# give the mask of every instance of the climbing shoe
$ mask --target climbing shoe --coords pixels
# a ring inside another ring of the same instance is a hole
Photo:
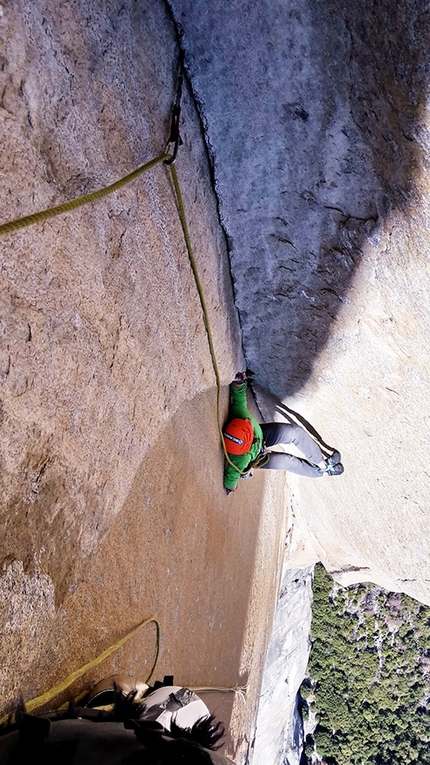
[[[341,462],[339,462],[335,464],[328,467],[324,472],[331,476],[336,475],[341,475],[344,471],[344,467]]]
[[[338,464],[341,463],[341,455],[338,451],[334,451],[325,461],[327,467],[330,467]]]

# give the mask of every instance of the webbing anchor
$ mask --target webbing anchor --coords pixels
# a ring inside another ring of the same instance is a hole
[[[168,145],[173,144],[173,152],[170,158],[164,161],[164,163],[169,165],[175,162],[179,146],[183,144],[180,134],[179,129],[181,107],[180,105],[182,93],[183,74],[184,64],[184,53],[181,49],[179,56],[179,60],[178,65],[179,69],[178,80],[178,84],[175,102],[173,106],[170,134],[166,147],[166,153]]]

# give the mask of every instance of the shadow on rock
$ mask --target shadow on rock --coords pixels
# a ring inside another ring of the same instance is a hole
[[[228,238],[237,307],[239,311],[248,366],[255,371],[259,383],[280,397],[298,392],[311,376],[316,358],[326,344],[341,308],[352,300],[350,288],[365,255],[367,243],[374,244],[395,213],[404,214],[416,205],[425,145],[424,117],[429,67],[429,9],[424,0],[395,4],[388,0],[366,0],[355,7],[344,0],[290,0],[265,0],[246,10],[221,1],[216,12],[209,12],[204,1],[172,0],[170,4],[181,29],[187,67],[203,120],[213,164],[221,218]]]
[[[281,396],[292,395],[303,386],[311,375],[315,359],[328,340],[333,323],[343,305],[349,302],[348,290],[362,261],[366,244],[393,213],[414,207],[419,194],[417,189],[423,158],[420,146],[429,70],[428,39],[430,28],[428,6],[421,0],[395,5],[387,0],[367,0],[355,9],[344,1],[332,0],[328,3],[313,2],[314,43],[311,47],[311,65],[319,71],[318,78],[322,88],[319,107],[308,103],[309,93],[304,92],[303,103],[284,105],[284,117],[288,125],[288,141],[304,141],[309,145],[319,133],[319,145],[314,146],[320,158],[307,154],[308,169],[289,167],[295,189],[294,198],[284,194],[286,209],[276,222],[278,227],[275,260],[273,303],[269,308],[270,321],[245,330],[248,337],[245,343],[255,357],[249,358],[250,366],[258,371],[261,382]],[[299,242],[281,231],[291,215],[299,219],[303,233]],[[258,335],[267,334],[267,324],[279,327],[278,337],[271,341],[270,354]],[[306,234],[307,226],[316,228],[316,237]],[[300,189],[307,174],[307,188]],[[291,154],[287,151],[287,161],[291,163]],[[320,120],[319,128],[315,128],[315,120]]]

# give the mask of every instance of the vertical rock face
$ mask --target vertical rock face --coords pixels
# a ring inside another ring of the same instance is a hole
[[[292,482],[296,516],[293,566],[321,559],[341,582],[370,580],[430,602],[428,429],[429,383],[427,352],[430,327],[429,228],[428,8],[425,0],[365,0],[354,8],[344,0],[262,0],[258,3],[197,0],[169,0],[182,34],[186,63],[205,128],[222,220],[229,243],[235,290],[248,363],[265,389],[297,406],[342,453],[347,472],[340,478]],[[41,624],[49,624],[55,605],[80,585],[82,570],[129,496],[137,471],[169,418],[186,400],[214,384],[206,338],[167,176],[160,169],[106,202],[1,241],[0,415],[2,456],[1,558],[8,568],[1,582],[6,593],[13,583],[40,604]],[[177,64],[175,29],[162,2],[18,0],[1,6],[1,206],[6,220],[103,187],[161,151],[168,135]],[[181,167],[186,205],[205,256],[201,271],[214,321],[218,359],[226,384],[240,359],[237,327],[232,310],[227,261],[192,94],[185,87],[183,137],[189,150]],[[32,637],[34,612],[14,607],[10,613]]]
[[[201,309],[166,168],[160,166],[114,195],[62,216],[1,238],[0,358],[1,494],[1,524],[0,559],[22,560],[27,573],[39,568],[55,582],[57,603],[80,579],[82,564],[95,551],[128,494],[138,466],[168,420],[183,402],[214,383]],[[59,204],[110,184],[163,151],[167,140],[176,85],[178,53],[174,27],[164,3],[82,2],[75,0],[58,5],[47,0],[1,5],[0,128],[2,184],[0,188],[1,222]],[[185,83],[183,101],[185,151],[179,172],[195,240],[204,240],[205,261],[199,265],[210,313],[223,307],[213,328],[224,383],[233,376],[239,350],[237,323],[233,313],[228,260],[219,225],[198,115]]]
[[[258,371],[261,384],[284,396],[300,390],[312,374],[313,364],[325,345],[362,260],[365,242],[397,210],[404,210],[413,205],[423,152],[419,144],[426,89],[427,63],[422,43],[427,21],[422,2],[410,2],[397,9],[389,2],[367,2],[356,11],[340,0],[327,2],[261,2],[251,9],[242,4],[221,3],[210,10],[189,0],[173,0],[172,5],[184,30],[184,41],[196,96],[200,101],[212,153],[223,219],[230,241],[238,298],[249,362]]]
[[[430,286],[429,190],[426,172],[429,162],[428,80],[430,71],[428,46],[429,18],[427,2],[415,0],[395,5],[387,0],[367,0],[354,8],[344,0],[241,3],[220,2],[212,6],[198,0],[170,0],[177,21],[182,29],[187,65],[204,122],[213,165],[222,219],[229,241],[234,282],[248,364],[256,373],[259,384],[295,405],[342,454],[346,470],[343,477],[296,484],[299,532],[306,543],[305,560],[320,558],[341,582],[372,580],[391,590],[399,589],[430,603],[428,430],[429,378],[427,354],[430,317],[427,297]]]
[[[303,749],[303,732],[301,720],[297,708],[297,690],[301,683],[306,672],[308,657],[308,639],[311,620],[312,584],[312,569],[303,568],[296,570],[286,569],[282,579],[272,636],[267,655],[256,725],[253,759],[254,765],[269,763],[285,763],[289,765],[299,763]]]

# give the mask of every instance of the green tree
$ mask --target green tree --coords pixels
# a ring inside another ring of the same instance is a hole
[[[311,632],[312,646],[309,659],[308,675],[314,685],[315,697],[314,705],[318,721],[314,736],[316,750],[329,764],[342,765],[430,765],[430,668],[426,662],[430,655],[430,610],[407,596],[393,595],[371,585],[341,588],[334,584],[321,565],[315,566],[313,616]],[[306,746],[306,755],[313,751],[314,741]],[[311,684],[308,680],[307,691]]]

